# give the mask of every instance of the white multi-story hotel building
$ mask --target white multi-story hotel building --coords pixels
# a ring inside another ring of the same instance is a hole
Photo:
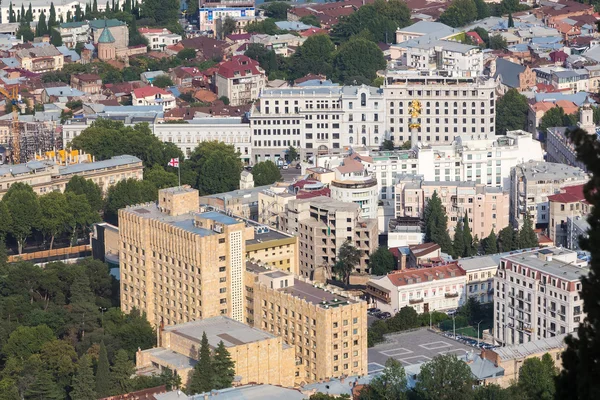
[[[418,134],[418,141],[429,144],[451,143],[462,134],[474,135],[475,139],[495,136],[495,120],[496,82],[492,79],[486,79],[479,77],[449,77],[445,71],[387,70],[384,75],[383,95],[386,105],[386,129],[389,138],[398,146],[410,139],[410,103],[415,99],[421,101],[420,130]]]
[[[573,332],[584,317],[583,310],[583,301],[580,295],[582,277],[588,274],[589,270],[580,263],[575,252],[560,248],[546,248],[507,255],[501,258],[497,274],[494,280],[494,339],[499,343],[508,345],[525,343],[566,333]]]
[[[457,308],[466,302],[465,285],[465,272],[455,264],[448,264],[437,267],[397,271],[381,277],[373,277],[367,282],[366,291],[375,301],[376,306],[382,310],[395,314],[402,308],[406,306],[412,307],[419,313],[434,311],[452,310]]]

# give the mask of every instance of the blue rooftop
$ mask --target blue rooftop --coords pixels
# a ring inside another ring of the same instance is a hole
[[[202,218],[210,219],[224,224],[227,225],[233,225],[239,223],[239,221],[234,218],[230,217],[226,215],[215,211],[210,211],[212,212],[206,212],[199,215]]]

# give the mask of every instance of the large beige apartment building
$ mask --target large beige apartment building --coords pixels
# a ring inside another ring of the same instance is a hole
[[[409,174],[400,177],[396,186],[396,208],[395,213],[396,217],[416,217],[423,218],[425,207],[429,199],[436,193],[440,199],[448,217],[448,229],[451,236],[453,236],[454,230],[459,219],[464,219],[465,213],[468,215],[471,232],[480,238],[487,237],[493,229],[497,233],[509,224],[509,193],[497,187],[492,187],[474,182],[446,182],[424,181],[422,176]]]
[[[260,66],[258,62],[244,55],[233,56],[231,60],[225,62],[220,65],[215,75],[215,84],[219,98],[223,96],[228,98],[231,106],[237,106],[247,104],[256,99],[266,84],[265,72]]]
[[[0,166],[0,198],[4,195],[13,184],[18,182],[30,185],[34,191],[40,195],[54,191],[64,191],[69,180],[75,176],[81,176],[94,182],[106,193],[108,188],[123,180],[130,179],[143,180],[143,165],[141,160],[135,156],[123,155],[106,160],[94,162],[85,162],[66,165],[61,165],[53,161],[47,160],[32,161],[22,164]]]
[[[134,307],[146,312],[149,321],[157,326],[161,323],[169,325],[197,319],[224,315],[239,321],[245,321],[243,299],[243,275],[246,259],[254,258],[258,262],[295,273],[297,264],[296,239],[230,213],[215,211],[210,207],[200,206],[200,199],[197,190],[185,186],[160,190],[158,202],[132,206],[119,211],[121,299],[121,307],[124,312],[130,312]]]
[[[295,383],[299,384],[346,376],[367,374],[367,323],[366,302],[356,298],[351,298],[330,290],[318,287],[307,280],[279,270],[270,270],[248,262],[245,277],[248,323],[255,327],[282,337],[284,342],[295,348]]]
[[[337,252],[344,242],[349,240],[353,246],[361,251],[361,257],[360,264],[356,266],[355,273],[369,273],[368,261],[370,254],[375,251],[378,246],[378,231],[377,220],[361,218],[361,210],[358,204],[343,202],[324,196],[311,198],[291,200],[288,204],[287,214],[282,218],[282,231],[296,234],[299,239],[299,270],[301,275],[310,279],[322,280],[329,269],[336,261]]]
[[[466,294],[468,298],[474,298],[483,304],[492,302],[494,298],[494,290],[493,281],[498,269],[499,258],[498,255],[492,256],[484,256],[462,258],[457,261],[458,265],[466,273]]]
[[[242,385],[250,383],[279,385],[289,387],[294,386],[295,374],[295,351],[293,347],[285,343],[282,338],[223,316],[219,316],[166,327],[160,327],[158,332],[159,340],[158,347],[138,351],[136,355],[136,368],[138,374],[145,375],[152,373],[160,373],[163,369],[168,368],[182,378],[182,383],[187,386],[197,360],[197,355],[201,345],[202,334],[206,333],[210,348],[214,350],[222,340],[230,355],[235,365],[235,374],[239,379],[235,382]]]
[[[494,340],[505,345],[528,343],[543,338],[549,338],[562,334],[573,332],[584,317],[582,300],[580,294],[582,277],[588,274],[589,270],[583,261],[578,260],[576,252],[560,248],[553,247],[520,252],[502,257],[494,283]]]

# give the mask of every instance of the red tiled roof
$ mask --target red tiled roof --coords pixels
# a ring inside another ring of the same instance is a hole
[[[466,273],[458,267],[459,266],[455,263],[428,268],[412,269],[389,273],[387,276],[391,283],[395,286],[404,286],[410,284],[407,280],[412,279],[412,283],[417,283],[415,279],[420,279],[421,282],[427,282],[431,277],[431,280],[441,280],[465,275]],[[451,275],[453,272],[454,276]]]
[[[154,96],[157,94],[165,95],[169,95],[170,93],[158,87],[152,86],[145,86],[147,87],[138,88],[133,90],[133,94],[134,94],[136,98],[143,98],[147,97]]]
[[[301,190],[296,194],[296,198],[299,199],[304,199],[322,196],[330,197],[331,192],[329,188],[325,187],[324,188],[317,190],[309,191]]]
[[[478,45],[483,43],[483,41],[479,34],[476,32],[467,32],[466,35],[472,38],[473,41]]]
[[[548,200],[553,202],[564,203],[570,203],[584,201],[585,197],[583,192],[584,184],[580,185],[566,187],[561,189],[561,193],[556,194],[548,196]]]
[[[237,41],[250,40],[250,38],[254,35],[251,33],[244,33],[242,34],[233,34],[226,36],[226,39],[228,39],[232,41]]]
[[[314,35],[323,34],[327,34],[328,32],[327,30],[320,28],[310,28],[300,33],[301,36],[304,37],[309,37]]]
[[[219,66],[217,74],[227,78],[241,77],[265,74],[260,68],[258,62],[244,55],[240,55],[238,56],[233,56],[231,60],[223,63]]]
[[[337,170],[341,173],[359,172],[364,170],[364,167],[361,162],[356,160],[352,157],[348,156],[350,157],[346,157],[343,161],[343,165],[337,167]]]

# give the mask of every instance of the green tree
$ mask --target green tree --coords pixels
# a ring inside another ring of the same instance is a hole
[[[296,148],[292,146],[290,146],[287,151],[286,155],[286,159],[290,162],[298,160],[300,156]]]
[[[585,316],[581,321],[577,329],[577,338],[570,335],[565,340],[567,347],[562,356],[563,368],[556,382],[557,399],[573,399],[580,400],[597,398],[600,393],[600,383],[597,372],[597,365],[600,358],[600,337],[597,332],[600,325],[600,178],[600,146],[594,134],[590,135],[582,129],[577,129],[570,133],[569,138],[576,148],[578,159],[584,163],[591,177],[584,187],[584,194],[587,201],[591,206],[591,213],[587,220],[590,226],[587,237],[580,237],[580,246],[591,253],[590,271],[587,276],[582,278],[580,295],[583,301],[583,312]]]
[[[350,276],[354,269],[354,267],[360,263],[360,258],[361,254],[360,250],[353,246],[352,242],[350,240],[346,240],[337,251],[337,261],[332,268],[334,273],[347,285],[349,284]]]
[[[465,251],[465,235],[463,229],[463,221],[459,218],[455,227],[453,243],[453,253],[452,253],[455,258],[462,257]]]
[[[405,371],[401,363],[395,359],[390,357],[385,361],[385,367],[380,375],[379,375],[372,380],[369,386],[370,390],[373,392],[374,398],[385,400],[402,400],[407,399],[407,380]]]
[[[475,0],[454,0],[450,6],[440,15],[440,22],[453,27],[461,27],[477,19],[478,15],[478,9],[474,1]]]
[[[51,35],[50,40],[52,45],[57,46],[62,46],[63,42],[62,41],[62,37],[58,30],[55,29],[51,29],[50,35]]]
[[[152,82],[154,86],[161,88],[165,88],[171,86],[173,86],[173,82],[169,76],[167,75],[159,75]]]
[[[389,43],[393,42],[395,32],[397,28],[401,28],[410,24],[410,10],[404,1],[396,0],[384,1],[386,0],[377,0],[372,4],[368,4],[361,7],[355,12],[345,17],[340,18],[339,23],[333,26],[332,31],[332,36],[336,43],[341,43],[350,39],[361,32],[365,32],[371,41]]]
[[[475,27],[477,28],[472,29],[472,33],[473,32],[477,33],[484,42],[486,47],[489,47],[489,42],[490,40],[488,32],[484,29],[480,27]],[[481,2],[481,0],[476,0],[479,2]],[[482,3],[485,4],[487,7],[487,3]]]
[[[265,160],[267,161],[260,162],[254,165],[252,172],[254,179],[255,185],[258,186],[269,185],[282,180],[282,177],[279,169],[271,160]]]
[[[526,359],[521,367],[519,371],[518,385],[519,389],[523,391],[528,399],[550,400],[555,398],[555,386],[554,381],[556,374],[556,370],[553,363],[552,357],[547,353],[543,356],[547,359],[540,359],[535,357]]]
[[[111,391],[110,369],[110,365],[108,359],[106,347],[103,340],[100,345],[99,356],[96,373],[96,380],[95,391],[99,397],[106,397],[110,395]]]
[[[191,60],[195,58],[196,58],[196,50],[193,48],[185,48],[183,49],[177,53],[177,58],[184,60]]]
[[[235,20],[229,16],[227,16],[223,22],[222,24],[221,33],[221,38],[223,39],[228,36],[237,31],[237,24]]]
[[[476,19],[479,20],[486,18],[490,16],[490,12],[488,4],[485,1],[481,0],[474,0],[475,5],[477,10],[477,15]]]
[[[177,173],[170,172],[166,171],[161,165],[156,165],[146,171],[144,175],[144,180],[149,182],[158,189],[162,189],[167,188],[178,186],[178,177]]]
[[[379,246],[376,251],[372,253],[369,259],[369,263],[370,273],[374,275],[384,275],[396,269],[396,263],[395,259],[393,255],[390,251],[387,246]]]
[[[14,357],[23,362],[33,355],[40,352],[44,344],[54,339],[54,333],[47,325],[40,325],[34,327],[20,326],[15,329],[10,335],[2,348],[2,352],[7,358]]]
[[[509,226],[502,229],[499,233],[498,240],[500,249],[500,252],[506,252],[516,250],[518,246],[516,239],[516,235],[514,229],[510,226]]]
[[[353,84],[354,78],[358,76],[363,77],[371,81],[376,77],[377,71],[385,68],[386,63],[382,52],[376,44],[363,38],[354,38],[343,44],[334,56],[333,64],[339,80],[346,84]]]
[[[17,242],[18,248],[18,253],[22,255],[23,247],[27,239],[32,233],[34,229],[38,227],[40,218],[40,210],[39,201],[31,186],[19,182],[12,185],[2,199],[6,206],[12,218],[12,224],[10,228],[10,232]]]
[[[36,374],[34,382],[30,385],[25,394],[25,399],[61,400],[65,398],[64,395],[56,383],[53,381],[52,376],[48,370],[43,369]]]
[[[246,32],[251,33],[259,33],[271,35],[275,35],[279,31],[276,24],[275,25],[275,20],[271,18],[268,18],[264,20],[248,23],[244,28]]]
[[[201,142],[192,153],[188,162],[191,168],[198,176],[196,186],[203,195],[219,193],[231,191],[239,188],[239,181],[243,166],[240,158],[240,154],[236,151],[234,146],[225,144],[220,142]]]
[[[50,33],[52,30],[52,28],[58,26],[58,23],[56,17],[56,11],[53,2],[51,2],[48,21],[48,26]]]
[[[388,139],[385,139],[382,143],[381,149],[385,151],[393,151],[395,147],[393,141]]]
[[[303,24],[310,25],[316,27],[320,27],[321,25],[318,19],[315,15],[309,14],[311,15],[307,15],[300,18],[300,22],[305,23]]]
[[[504,389],[496,384],[487,384],[474,387],[473,400],[517,400],[517,397],[512,394],[510,389]]]
[[[71,193],[79,195],[85,195],[88,203],[93,211],[99,211],[103,209],[104,203],[102,195],[102,189],[95,183],[93,181],[80,176],[73,176],[66,185],[65,193]]]
[[[132,361],[131,362],[126,350],[121,349],[116,352],[111,370],[111,379],[115,394],[128,393],[131,389],[132,382],[130,378],[135,372],[135,367]]]
[[[0,244],[3,243],[7,235],[10,231],[12,224],[12,217],[7,206],[5,202],[0,202]]]
[[[77,240],[79,232],[85,233],[91,224],[101,221],[98,212],[92,210],[85,195],[78,195],[71,192],[65,193],[66,203],[66,207],[69,218],[67,218],[68,225],[71,233],[71,244],[74,244]]]
[[[523,224],[519,232],[518,241],[519,249],[536,247],[539,245],[537,236],[533,228],[531,217],[528,215],[526,215],[523,221]]]
[[[437,243],[443,252],[452,253],[452,242],[448,234],[447,221],[447,217],[445,212],[442,207],[441,201],[436,191],[427,202],[424,212],[425,241]]]
[[[105,220],[113,224],[118,224],[118,210],[130,205],[145,203],[151,201],[156,201],[158,194],[157,189],[151,182],[145,181],[138,181],[134,179],[128,179],[120,182],[109,188],[104,213]]]
[[[265,3],[262,7],[265,11],[266,16],[275,20],[279,21],[283,20],[287,20],[287,11],[292,7],[288,3],[284,2],[277,1],[271,2]]]
[[[141,4],[141,16],[154,20],[159,25],[166,25],[170,23],[177,22],[180,6],[179,0],[144,0]]]
[[[422,365],[418,378],[415,390],[422,399],[427,400],[442,400],[469,399],[472,395],[472,386],[474,382],[469,366],[454,355],[441,355],[434,358],[433,360]]]
[[[514,28],[514,21],[512,15],[512,13],[509,13],[508,18],[508,28]]]
[[[277,57],[274,51],[266,49],[264,45],[257,43],[251,43],[244,54],[249,57],[259,62],[259,64],[264,70],[268,77],[272,71],[276,71],[278,68]]]
[[[527,128],[528,104],[526,97],[518,92],[516,89],[510,89],[497,101],[496,112],[496,134],[503,135],[508,131],[523,129]]]
[[[32,21],[33,23],[33,16],[32,7],[31,3],[29,3],[29,7],[26,14],[25,14],[27,22],[31,23]]]
[[[15,14],[13,9],[12,0],[9,4],[9,22],[11,23],[15,23],[16,21]]]
[[[578,118],[576,114],[568,115],[564,113],[564,109],[561,107],[553,107],[544,114],[540,120],[540,123],[538,129],[543,132],[546,132],[548,128],[555,127],[563,127],[576,126]]]
[[[463,256],[468,257],[472,256],[476,254],[476,249],[473,245],[473,239],[471,231],[469,225],[469,218],[467,212],[465,212],[465,216],[463,220],[464,222],[463,228],[464,242],[464,249]]]
[[[488,237],[483,240],[483,250],[485,254],[494,254],[498,253],[497,238],[497,237],[493,229],[492,229]]]
[[[489,36],[489,42],[488,46],[490,49],[499,50],[503,50],[507,49],[508,45],[506,40],[503,36],[499,34],[497,34]]]
[[[388,327],[389,331],[394,332],[402,331],[415,328],[419,325],[418,319],[418,315],[415,309],[409,306],[405,306],[400,309],[392,318],[388,320]]]
[[[17,37],[21,39],[25,42],[29,42],[33,41],[35,35],[31,29],[29,22],[24,18],[21,18],[20,24],[18,29],[16,33]]]
[[[68,223],[69,219],[66,197],[62,192],[51,192],[44,195],[39,198],[40,212],[40,218],[39,225],[43,233],[50,238],[50,249],[53,249],[54,240],[56,236],[66,231],[66,227]]]
[[[57,383],[59,388],[64,391],[64,388],[68,387],[72,381],[72,377],[76,370],[77,354],[73,346],[69,343],[63,340],[55,340],[45,342],[41,349],[40,358],[44,365],[45,369],[51,372],[53,377],[53,381]]]
[[[48,28],[46,22],[46,17],[44,13],[42,12],[39,17],[38,24],[36,28],[36,35],[37,37],[41,37],[48,34],[49,33]]]
[[[191,393],[197,394],[209,391],[213,389],[214,379],[214,370],[212,364],[211,353],[207,337],[204,331],[201,341],[197,364],[194,367],[187,390]]]
[[[21,400],[21,396],[19,394],[19,390],[14,380],[8,378],[4,378],[0,380],[0,400]]]
[[[330,76],[332,72],[332,64],[335,47],[328,35],[313,35],[308,38],[297,50],[292,59],[292,68],[295,76],[301,77],[310,73]]]
[[[211,365],[214,377],[213,388],[218,390],[231,387],[235,374],[235,364],[224,344],[221,340],[215,350]]]

